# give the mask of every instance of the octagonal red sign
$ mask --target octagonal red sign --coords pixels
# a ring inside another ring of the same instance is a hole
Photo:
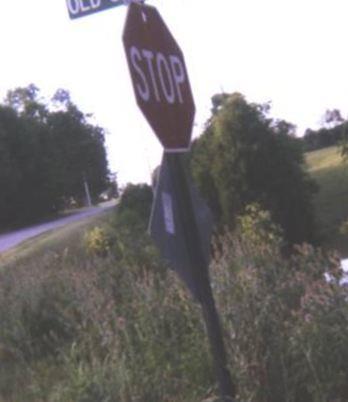
[[[123,41],[137,103],[152,128],[162,144],[166,151],[175,152],[189,150],[195,110],[194,102],[183,55],[181,50],[157,10],[150,6],[132,3],[129,7],[123,35]]]

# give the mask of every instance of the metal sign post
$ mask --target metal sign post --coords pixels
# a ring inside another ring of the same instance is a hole
[[[123,37],[126,54],[136,98],[139,107],[163,146],[165,151],[150,224],[150,231],[162,254],[185,282],[196,299],[201,305],[214,363],[217,380],[222,402],[233,402],[236,393],[227,368],[227,362],[221,327],[210,283],[208,270],[209,258],[209,247],[211,231],[211,219],[208,209],[198,195],[190,180],[183,163],[185,153],[190,149],[195,107],[183,54],[180,48],[156,9],[142,4],[144,0],[66,0],[70,18],[75,19],[124,4],[129,6]]]
[[[221,327],[210,283],[207,263],[206,254],[202,247],[201,237],[193,208],[193,203],[190,188],[187,177],[186,169],[183,165],[183,154],[167,154],[167,158],[173,185],[173,192],[179,195],[178,200],[178,215],[183,227],[184,241],[186,245],[189,258],[192,275],[194,282],[195,296],[201,304],[214,363],[217,380],[222,401],[233,401],[236,392],[227,367],[227,362]]]
[[[198,215],[194,208],[193,197],[194,192],[190,184],[186,170],[183,165],[184,152],[190,149],[195,107],[182,52],[157,10],[153,7],[131,3],[129,7],[123,37],[125,50],[136,99],[139,107],[163,146],[165,150],[150,226],[150,231],[162,254],[182,278],[201,305],[212,352],[217,380],[222,402],[232,401],[235,396],[235,389],[228,370],[222,332],[209,280],[207,250],[204,250],[204,234],[200,233]]]

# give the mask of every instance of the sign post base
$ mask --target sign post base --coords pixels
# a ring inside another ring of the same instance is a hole
[[[156,192],[156,201],[161,202],[164,195],[173,201],[162,208],[155,205],[152,220],[157,225],[150,227],[151,235],[158,244],[161,251],[165,253],[168,260],[184,281],[197,301],[201,304],[203,316],[213,358],[214,366],[220,394],[221,402],[233,402],[236,393],[227,366],[226,355],[221,326],[210,283],[208,268],[209,254],[206,249],[209,245],[202,235],[202,227],[197,220],[197,202],[193,198],[194,193],[185,164],[186,153],[165,153],[161,167],[165,170],[165,180],[169,180],[168,184],[163,184],[164,178],[160,176]],[[172,249],[168,252],[167,243],[161,243],[166,235],[170,236],[168,242],[172,241]],[[177,254],[185,255],[181,261],[175,259]],[[209,230],[206,224],[203,230]],[[166,191],[170,186],[170,193]],[[169,235],[164,232],[168,231]]]

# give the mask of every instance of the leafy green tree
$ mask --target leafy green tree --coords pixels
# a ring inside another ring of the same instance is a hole
[[[0,225],[6,225],[8,217],[13,215],[14,207],[14,201],[20,189],[21,177],[21,172],[17,162],[12,152],[12,139],[9,134],[17,131],[19,127],[16,114],[11,108],[1,106],[0,109],[0,190]]]
[[[344,122],[344,120],[339,109],[333,109],[331,110],[329,109],[325,111],[325,112],[323,120],[325,125],[332,128]]]
[[[48,117],[48,125],[51,138],[54,145],[51,151],[52,166],[56,180],[56,185],[64,199],[68,199],[72,198],[78,201],[82,202],[84,195],[84,188],[83,183],[86,178],[89,185],[92,197],[96,199],[99,194],[107,188],[109,174],[105,146],[105,135],[104,130],[100,127],[94,126],[86,121],[85,115],[81,113],[75,105],[70,102],[65,110],[61,110],[51,113]]]
[[[138,222],[145,228],[147,227],[150,216],[152,202],[153,200],[153,190],[149,185],[145,184],[127,184],[127,185],[123,192],[118,209],[117,214],[122,216],[130,214],[134,216],[134,221]]]
[[[95,199],[109,185],[109,173],[104,140],[105,134],[102,128],[90,123],[87,115],[83,114],[71,100],[68,91],[58,90],[50,104],[41,97],[39,89],[32,84],[27,87],[9,91],[0,110],[0,225],[5,226],[30,222],[44,217],[60,210],[72,199],[81,204],[85,196],[84,181],[88,182],[91,195]]]
[[[191,163],[193,175],[220,223],[235,226],[237,215],[241,213],[248,204],[257,202],[265,209],[270,211],[274,220],[283,228],[286,239],[291,243],[297,243],[314,240],[314,221],[312,199],[316,186],[304,169],[304,160],[301,143],[294,136],[295,130],[294,126],[284,121],[273,120],[267,115],[271,106],[249,103],[238,92],[230,95],[222,94],[213,96],[213,113],[206,126],[204,133],[194,143]]]
[[[13,90],[8,90],[5,100],[5,105],[10,107],[17,111],[20,115],[35,119],[44,120],[48,112],[47,107],[44,102],[40,95],[40,91],[38,87],[33,84],[31,84],[26,87],[19,87]]]

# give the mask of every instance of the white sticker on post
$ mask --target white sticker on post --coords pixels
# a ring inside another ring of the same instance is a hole
[[[164,222],[166,231],[170,234],[175,235],[175,228],[173,211],[173,207],[172,198],[170,194],[165,192],[162,192],[162,201],[164,217]]]

